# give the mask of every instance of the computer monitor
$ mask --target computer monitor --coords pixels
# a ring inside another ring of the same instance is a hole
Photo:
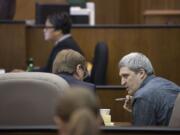
[[[52,4],[46,3],[36,3],[36,24],[43,24],[41,25],[45,24],[46,19],[48,15],[56,13],[67,12],[69,15],[70,11],[70,5],[66,4],[54,4],[50,3]]]

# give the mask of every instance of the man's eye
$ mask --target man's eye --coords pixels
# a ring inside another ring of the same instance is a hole
[[[123,78],[128,78],[129,75],[125,74],[124,76],[123,74]]]

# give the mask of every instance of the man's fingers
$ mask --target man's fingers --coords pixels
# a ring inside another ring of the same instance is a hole
[[[132,112],[132,110],[124,104],[123,107],[123,108],[129,112]]]
[[[123,106],[123,108],[129,112],[132,112],[131,108],[130,110],[131,106],[131,96],[127,95],[126,98],[125,102]]]

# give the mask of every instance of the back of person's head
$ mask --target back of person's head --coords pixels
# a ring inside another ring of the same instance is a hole
[[[150,75],[154,73],[154,70],[152,65],[150,61],[144,54],[137,52],[133,52],[131,53],[130,53],[124,56],[119,62],[119,68],[123,67],[127,67],[131,70],[135,72],[137,72],[141,69],[144,69],[146,73],[146,74]]]
[[[97,135],[98,133],[98,126],[96,122],[96,118],[92,112],[90,110],[86,109],[80,109],[76,111],[75,111],[71,117],[71,119],[68,126],[68,134],[71,135]]]
[[[72,31],[71,30],[72,25],[71,20],[68,14],[69,13],[62,12],[64,13],[59,13],[59,14],[57,13],[49,15],[47,18],[49,21],[53,26],[55,30],[61,30],[63,34],[68,34]]]
[[[97,128],[99,128],[100,122],[99,108],[100,104],[98,99],[94,93],[87,89],[79,87],[71,87],[73,88],[69,88],[64,91],[63,95],[60,95],[57,105],[56,109],[55,120],[57,124],[60,128],[59,132],[62,134],[79,135],[88,135],[87,131],[91,129],[93,129],[95,130],[90,132],[90,133],[94,133],[90,135],[92,135],[96,132],[97,132]],[[94,128],[95,125],[97,127],[95,128]]]
[[[86,72],[87,72],[86,61],[85,57],[83,56],[78,52],[71,49],[65,49],[61,51],[57,54],[53,64],[53,73],[58,73],[65,72],[71,74],[75,73],[76,71],[77,66],[80,65],[82,69]]]
[[[94,116],[99,117],[99,108],[100,106],[99,101],[97,97],[94,93],[89,90],[85,88],[77,87],[73,87],[71,88],[67,88],[69,89],[65,90],[63,96],[60,97],[57,104],[56,112],[56,116],[62,120],[64,123],[69,122],[70,118],[75,111],[81,109],[87,109],[91,111],[94,115]]]

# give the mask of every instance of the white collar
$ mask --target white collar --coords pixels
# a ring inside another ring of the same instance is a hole
[[[61,42],[66,39],[72,36],[70,35],[72,34],[66,34],[64,35],[58,39],[55,43],[56,46],[59,42]]]

